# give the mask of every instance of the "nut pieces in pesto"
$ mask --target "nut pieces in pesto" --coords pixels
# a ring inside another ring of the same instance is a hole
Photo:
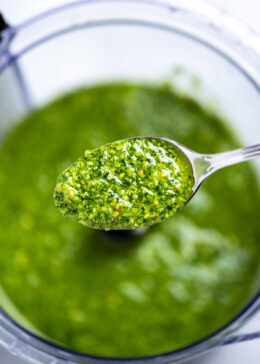
[[[139,137],[124,140],[105,145],[91,151],[86,151],[84,157],[79,159],[59,175],[54,195],[55,203],[65,217],[76,221],[92,228],[106,230],[134,229],[158,223],[176,213],[187,201],[191,195],[194,182],[192,168],[188,159],[179,149],[162,140],[155,138],[146,138]]]

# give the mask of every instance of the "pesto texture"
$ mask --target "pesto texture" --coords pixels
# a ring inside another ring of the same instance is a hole
[[[8,134],[0,148],[0,189],[1,193],[0,216],[0,280],[2,291],[0,298],[1,307],[20,323],[21,314],[28,323],[49,339],[71,349],[95,355],[118,357],[132,357],[158,354],[183,347],[209,335],[232,319],[247,304],[257,277],[260,255],[259,244],[260,229],[259,186],[254,171],[249,163],[232,166],[220,171],[206,181],[201,189],[180,214],[152,226],[142,235],[136,236],[127,242],[123,240],[114,245],[111,232],[100,232],[64,218],[53,202],[53,192],[58,175],[72,164],[86,149],[91,150],[107,143],[137,135],[151,135],[173,139],[192,149],[202,153],[215,153],[240,147],[221,119],[205,111],[194,100],[178,95],[165,86],[149,86],[126,84],[108,84],[75,91],[32,113]]]
[[[134,138],[115,142],[101,147],[92,151],[86,151],[85,156],[74,163],[59,176],[54,196],[56,205],[64,216],[93,228],[106,230],[129,229],[141,228],[161,221],[175,214],[187,201],[192,193],[192,188],[194,184],[192,168],[188,159],[178,148],[162,140],[154,138]]]

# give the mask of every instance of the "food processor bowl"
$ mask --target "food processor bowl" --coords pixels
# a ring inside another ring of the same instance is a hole
[[[20,24],[9,25],[1,18],[0,49],[0,138],[4,138],[6,131],[25,114],[72,88],[99,82],[121,80],[151,82],[170,82],[182,92],[190,95],[200,102],[217,110],[228,120],[244,145],[259,143],[260,127],[259,119],[260,111],[260,37],[224,10],[200,0],[187,1],[183,0],[79,0],[51,9]],[[260,308],[260,279],[257,279],[247,305],[229,322],[223,327],[209,336],[186,347],[170,352],[148,357],[126,359],[120,358],[105,358],[72,351],[46,340],[24,328],[4,311],[0,311],[0,343],[13,353],[34,363],[62,364],[68,363],[170,363],[182,361],[203,353],[217,346],[260,337],[260,332],[236,336],[233,332],[242,326]],[[256,170],[260,170],[259,162],[254,164]]]

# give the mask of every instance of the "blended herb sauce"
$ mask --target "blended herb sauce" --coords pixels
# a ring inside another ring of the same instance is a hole
[[[21,323],[21,316],[32,326],[47,337],[69,348],[96,355],[123,357],[145,356],[170,351],[192,343],[206,336],[226,323],[248,302],[256,276],[259,259],[259,243],[260,229],[259,188],[255,174],[249,163],[229,167],[217,173],[205,182],[200,191],[180,214],[152,226],[144,233],[123,244],[109,243],[105,234],[64,218],[53,203],[53,192],[58,175],[72,164],[87,149],[91,150],[107,143],[136,135],[166,136],[202,153],[215,153],[239,147],[232,134],[219,118],[203,110],[196,102],[176,94],[166,86],[148,86],[125,84],[109,84],[75,91],[32,113],[7,136],[0,150],[0,189],[1,193],[0,216],[0,280],[2,288],[9,301],[0,295],[1,307]]]
[[[154,138],[138,138],[119,141],[101,147],[92,151],[86,151],[85,155],[60,174],[54,194],[55,203],[64,216],[93,228],[107,230],[132,229],[144,227],[161,221],[175,214],[187,201],[191,195],[194,182],[192,168],[188,159],[181,150],[165,141]]]

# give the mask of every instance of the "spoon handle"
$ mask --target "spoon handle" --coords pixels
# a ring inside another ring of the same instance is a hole
[[[208,162],[209,164],[207,170],[207,176],[224,167],[250,160],[260,157],[260,144],[256,144],[256,145],[251,146],[230,151],[216,154],[206,155],[204,156],[204,160]]]

